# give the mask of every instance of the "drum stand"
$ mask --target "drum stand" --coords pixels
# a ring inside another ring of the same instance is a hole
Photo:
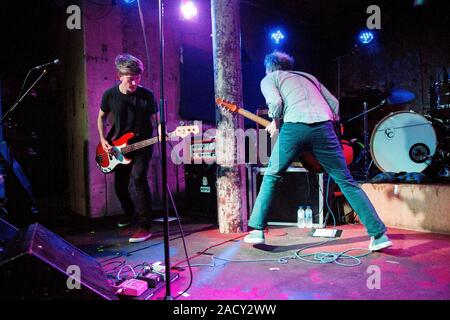
[[[346,124],[362,116],[363,116],[363,137],[364,147],[362,151],[363,153],[363,170],[364,180],[368,182],[369,176],[369,171],[372,164],[371,160],[369,164],[369,136],[368,117],[368,113],[381,107],[386,104],[386,99],[383,99],[380,104],[372,108],[368,109],[368,103],[365,101],[363,101],[363,112],[349,119],[342,122]]]
[[[369,141],[369,135],[368,130],[369,132],[368,123],[368,118],[367,105],[368,105],[366,101],[364,101],[363,104],[363,115],[364,113],[363,120],[363,126],[364,130],[363,134],[364,148],[363,153],[364,151],[364,175],[365,181],[368,181],[368,175],[370,167],[368,165],[368,157],[369,147],[368,149]]]

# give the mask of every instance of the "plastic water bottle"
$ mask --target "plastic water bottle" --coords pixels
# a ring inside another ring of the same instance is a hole
[[[308,205],[306,209],[304,212],[305,216],[305,227],[308,228],[312,228],[313,223],[312,220],[312,209]]]
[[[305,211],[303,207],[304,206],[299,206],[297,213],[298,220],[297,221],[298,228],[305,228]]]

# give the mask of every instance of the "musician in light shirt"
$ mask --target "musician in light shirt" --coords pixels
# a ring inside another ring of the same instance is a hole
[[[262,184],[251,214],[248,225],[254,229],[243,239],[247,243],[258,244],[265,243],[264,230],[266,226],[271,203],[276,195],[276,187],[282,176],[291,164],[304,152],[312,152],[321,165],[337,184],[365,227],[370,237],[369,250],[376,251],[392,246],[391,242],[385,233],[387,229],[379,217],[367,196],[350,174],[346,163],[341,145],[334,129],[334,122],[339,120],[339,102],[314,76],[303,72],[293,71],[294,59],[288,54],[277,51],[266,55],[264,63],[266,70],[266,75],[261,82],[261,89],[269,109],[269,115],[273,120],[270,125],[265,128],[271,136],[278,135]],[[280,129],[281,119],[283,123]]]

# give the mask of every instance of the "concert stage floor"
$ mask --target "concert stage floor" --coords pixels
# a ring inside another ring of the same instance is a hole
[[[294,227],[270,228],[264,245],[251,245],[243,243],[241,234],[220,234],[217,226],[205,224],[188,224],[184,226],[187,248],[193,267],[193,283],[186,295],[179,298],[189,300],[228,299],[249,300],[354,299],[370,300],[385,299],[450,299],[450,235],[434,234],[389,228],[389,235],[395,245],[381,253],[373,253],[361,259],[361,264],[353,267],[341,266],[335,263],[314,264],[292,259],[283,264],[276,261],[252,262],[226,262],[215,259],[216,267],[206,266],[212,263],[212,257],[241,260],[275,259],[290,256],[305,246],[319,242],[322,239],[309,236],[307,230]],[[111,224],[106,227],[89,228],[91,230],[66,231],[61,234],[64,238],[101,262],[108,274],[117,273],[119,265],[125,263],[134,266],[144,262],[153,263],[157,261],[164,261],[162,225],[155,226],[153,237],[144,243],[130,244],[127,241],[133,229],[117,229]],[[362,225],[345,225],[337,227],[343,230],[342,236],[338,240],[319,247],[307,249],[306,253],[323,251],[330,252],[340,252],[353,248],[367,248],[369,240]],[[184,249],[177,225],[172,222],[170,248],[172,265],[186,266]],[[180,278],[172,283],[172,296],[176,296],[188,286],[190,277],[188,268],[180,272]],[[164,295],[164,287],[151,298],[160,300]],[[347,253],[353,255],[364,253],[362,250]],[[356,263],[352,259],[343,263]]]

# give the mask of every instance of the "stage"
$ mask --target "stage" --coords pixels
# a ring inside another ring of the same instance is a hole
[[[255,304],[269,301],[332,300],[360,300],[450,300],[450,54],[448,1],[421,0],[387,1],[320,1],[228,0],[180,1],[126,0],[32,1],[4,1],[1,18],[5,25],[0,82],[0,300],[180,300],[187,305],[205,300],[250,300]],[[336,239],[313,237],[313,229],[296,225],[339,230]],[[171,294],[167,296],[164,265],[171,268]],[[145,214],[159,218],[149,231]],[[370,239],[361,221],[376,235],[369,246]],[[178,211],[179,219],[168,221]]]
[[[448,262],[450,258],[450,235],[419,232],[390,228],[388,234],[393,242],[393,247],[361,258],[361,264],[354,267],[340,266],[336,263],[314,264],[292,259],[283,264],[274,261],[262,262],[228,262],[215,260],[216,267],[205,266],[213,263],[212,257],[241,260],[277,259],[291,255],[304,247],[323,240],[309,236],[309,230],[292,227],[269,227],[265,245],[249,245],[242,241],[244,234],[220,234],[216,225],[210,224],[183,224],[193,275],[192,286],[185,295],[180,296],[178,300],[353,300],[427,300],[431,299],[446,300],[450,299],[450,276],[448,272]],[[120,265],[129,264],[133,266],[146,262],[150,264],[159,261],[164,261],[163,248],[162,225],[154,225],[152,238],[144,243],[130,244],[126,241],[134,229],[116,229],[111,219],[82,228],[60,229],[62,237],[99,261],[107,274],[116,274]],[[308,249],[302,253],[323,252],[340,252],[352,248],[367,248],[369,241],[363,225],[344,225],[337,228],[343,230],[341,238],[322,246]],[[170,226],[171,234],[170,248],[172,265],[177,268],[180,277],[172,283],[172,295],[176,296],[188,287],[190,276],[178,227],[173,221]],[[155,300],[163,298],[165,292],[163,287],[150,299]],[[376,270],[380,273],[379,283],[372,281]],[[357,255],[365,252],[355,251],[347,254]]]

